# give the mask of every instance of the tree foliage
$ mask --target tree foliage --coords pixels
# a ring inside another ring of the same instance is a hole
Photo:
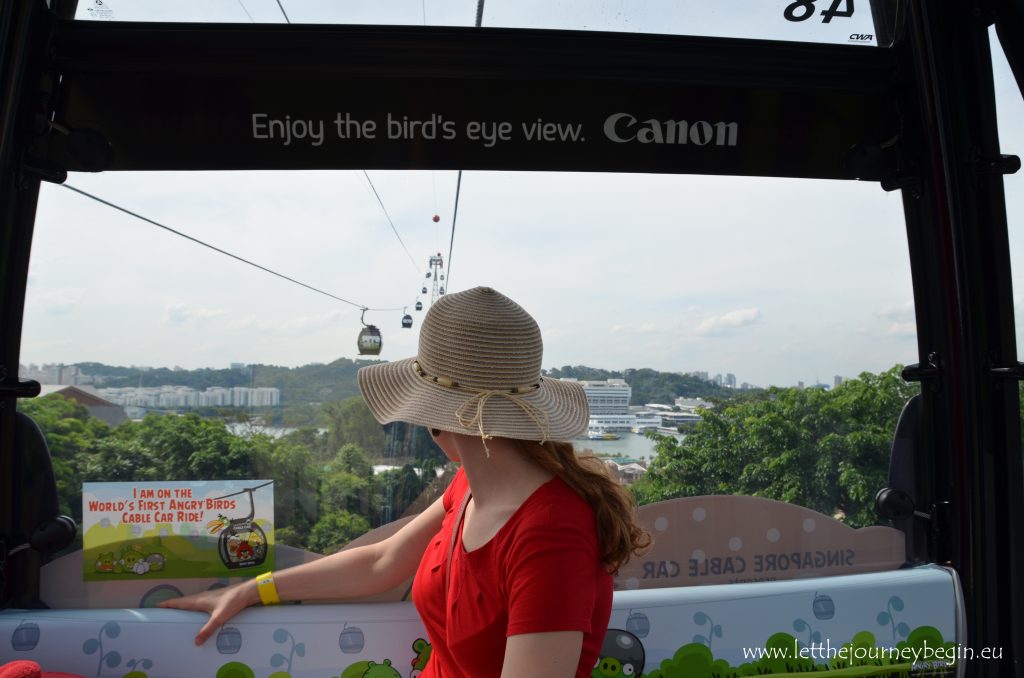
[[[899,366],[880,374],[865,373],[830,391],[820,389],[770,388],[759,397],[724,403],[702,413],[703,419],[683,441],[656,435],[658,452],[645,478],[633,487],[639,501],[645,503],[677,497],[710,494],[741,494],[767,497],[797,504],[830,515],[838,515],[855,527],[878,523],[873,501],[875,492],[885,485],[891,444],[899,415],[906,401],[919,391],[917,386],[904,383]]]
[[[327,431],[305,428],[276,439],[252,429],[244,435],[234,435],[221,419],[205,419],[195,414],[150,416],[112,429],[76,403],[53,394],[45,398],[19,401],[19,407],[39,424],[49,444],[62,511],[81,520],[81,486],[84,481],[275,479],[275,530],[279,543],[330,551],[367,529],[399,516],[414,503],[445,458],[422,428],[397,423],[381,428],[359,397],[323,405]],[[645,478],[633,487],[642,503],[677,497],[707,494],[750,494],[791,502],[831,515],[840,514],[852,526],[876,523],[873,494],[885,484],[890,446],[901,407],[918,389],[901,381],[899,366],[881,374],[864,374],[832,390],[774,388],[761,392],[726,393],[686,438],[658,437],[658,453]],[[417,463],[374,474],[372,465],[390,457]],[[587,378],[603,378],[585,368],[564,368],[559,372]],[[638,369],[629,375],[636,382],[662,374]],[[669,379],[663,383],[681,386],[686,382]]]
[[[340,450],[345,443],[353,443],[368,451],[372,456],[384,456],[386,441],[382,426],[377,422],[361,397],[356,396],[343,401],[327,403],[322,408],[328,420],[328,440],[330,450]]]
[[[714,397],[729,397],[733,391],[691,375],[682,375],[674,373],[660,372],[646,368],[626,370],[625,379],[632,388],[632,400],[634,404],[658,403],[672,405],[677,397],[705,398]]]
[[[195,413],[180,415],[148,414],[143,420],[127,422],[114,429],[90,415],[84,407],[57,394],[39,399],[20,401],[20,409],[36,421],[46,437],[53,462],[61,510],[78,521],[82,518],[82,482],[255,479],[274,479],[274,523],[278,543],[321,551],[335,550],[388,517],[398,517],[427,485],[410,466],[376,475],[365,445],[373,445],[378,458],[385,443],[385,434],[358,397],[333,405],[331,430],[301,429],[276,439],[255,427],[238,436],[229,430],[222,419],[203,419]],[[435,450],[423,455],[433,467],[437,462]],[[402,433],[412,441],[417,435]]]
[[[308,547],[312,550],[322,553],[333,553],[349,542],[369,530],[369,523],[366,517],[343,510],[332,510],[321,516],[311,531]]]

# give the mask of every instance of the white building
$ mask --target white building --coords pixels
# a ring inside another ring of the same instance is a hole
[[[280,389],[265,387],[258,388],[236,387],[211,387],[201,392],[189,387],[164,385],[159,387],[146,387],[108,388],[100,390],[100,394],[109,401],[128,407],[160,409],[188,409],[200,407],[271,407],[280,405]]]
[[[200,396],[200,406],[211,407],[226,407],[232,405],[232,394],[228,389],[221,387],[212,387],[205,390]]]
[[[687,426],[691,426],[702,420],[702,417],[694,412],[674,412],[662,414],[662,428],[671,431],[676,431],[680,425]]]
[[[76,365],[54,364],[45,364],[39,367],[35,364],[23,365],[19,364],[19,377],[26,379],[31,379],[47,385],[78,385],[92,383],[93,379],[82,373],[81,369]]]
[[[622,484],[626,485],[631,484],[646,474],[647,470],[643,465],[634,461],[606,459],[605,463],[609,468],[615,478]]]
[[[266,387],[251,389],[250,400],[250,404],[255,407],[263,407],[276,406],[280,404],[280,390],[276,388]]]
[[[680,410],[693,412],[698,408],[709,409],[712,407],[712,403],[699,398],[692,398],[678,397],[675,401],[675,406],[679,408]]]
[[[636,418],[630,411],[629,405],[633,389],[622,379],[609,379],[604,381],[580,381],[588,401],[590,416],[588,428],[590,436],[596,436],[606,432],[621,431],[629,431],[636,425]],[[568,381],[578,381],[572,378]]]
[[[609,379],[605,381],[580,381],[586,395],[590,409],[591,417],[606,415],[628,415],[632,389],[623,379]]]
[[[248,407],[250,404],[250,391],[253,390],[246,387],[233,387],[231,390],[231,405],[235,407]]]
[[[640,409],[633,412],[634,422],[631,429],[634,433],[642,433],[649,430],[656,430],[662,426],[662,419],[663,411],[648,409]]]

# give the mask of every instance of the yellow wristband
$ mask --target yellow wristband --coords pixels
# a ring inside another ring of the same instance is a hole
[[[260,600],[263,605],[270,605],[279,604],[281,601],[275,585],[272,572],[267,572],[256,576],[256,580],[257,589]]]

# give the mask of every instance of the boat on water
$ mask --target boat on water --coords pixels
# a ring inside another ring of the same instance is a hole
[[[600,428],[590,428],[588,431],[587,438],[591,440],[617,440],[622,437],[616,433]]]

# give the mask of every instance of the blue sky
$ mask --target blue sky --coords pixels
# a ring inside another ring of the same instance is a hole
[[[656,175],[466,172],[463,179],[449,290],[488,284],[516,299],[537,318],[545,337],[545,367],[584,364],[612,369],[634,367],[735,374],[738,380],[761,385],[825,382],[916,360],[912,294],[900,195],[855,182]],[[236,361],[296,365],[356,356],[359,311],[266,275],[55,186],[45,185],[41,195],[30,274],[21,362],[94,361],[157,366],[221,367]],[[455,172],[370,172],[370,176],[416,264],[398,244],[362,172],[140,173],[71,175],[69,183],[317,287],[371,307],[412,307],[423,281],[428,255],[448,250]],[[828,26],[780,21],[783,3],[762,3],[757,15],[744,3],[646,3],[641,12],[622,2],[557,4],[489,0],[484,25],[528,25],[547,10],[546,27],[639,30],[668,26],[682,32],[739,35],[758,29],[760,37],[845,41]],[[341,3],[284,1],[292,21],[410,23],[473,24],[476,2],[368,3],[365,15]],[[104,5],[124,20],[283,21],[275,1],[225,0],[166,9],[170,3],[109,1]],[[1024,105],[1000,54],[995,65],[1004,153],[1024,153]],[[414,355],[419,320],[411,331],[399,328],[401,311],[367,315],[384,333],[384,359]],[[1013,262],[1023,254],[1024,176],[1006,178]],[[1024,299],[1024,282],[1015,274],[1018,304]]]

